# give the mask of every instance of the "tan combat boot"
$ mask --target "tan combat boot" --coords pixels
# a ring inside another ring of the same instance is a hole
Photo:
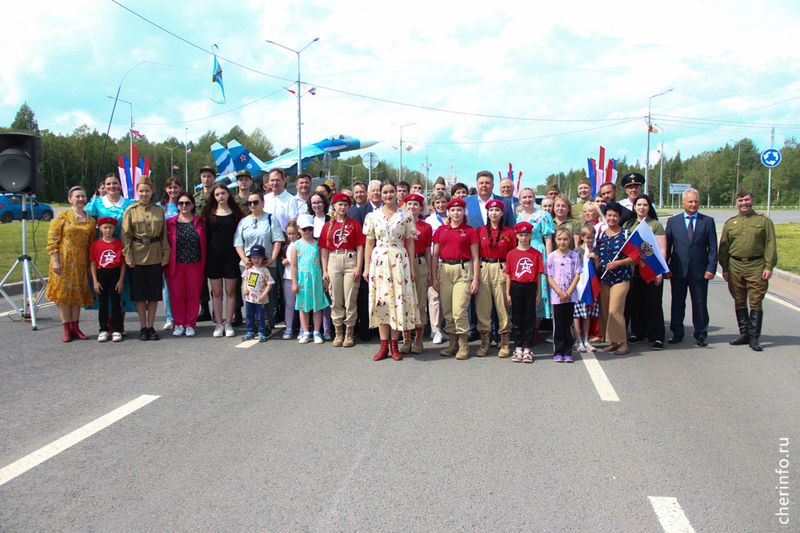
[[[458,351],[456,355],[456,359],[464,360],[469,358],[469,343],[468,345],[469,337],[469,333],[459,335],[459,342],[460,346]]]
[[[498,357],[503,358],[508,358],[511,354],[509,343],[510,334],[507,332],[501,334],[501,349],[499,350]]]
[[[335,337],[333,341],[333,347],[339,347],[343,346],[344,338],[344,325],[334,325],[335,331]]]
[[[489,332],[480,332],[481,340],[481,345],[477,352],[477,356],[482,357],[486,356],[489,352],[490,344]]]
[[[423,339],[424,327],[417,327],[415,331],[416,334],[414,343],[411,349],[411,353],[417,354],[421,354],[423,350]]]
[[[459,343],[458,336],[454,333],[449,333],[449,343],[450,343],[448,347],[440,351],[440,355],[448,357],[456,355],[459,348]]]
[[[399,349],[400,354],[407,354],[411,352],[411,346],[412,342],[411,339],[411,334],[410,330],[403,330],[403,345]]]
[[[346,326],[346,330],[344,340],[342,346],[345,347],[354,347],[354,326]]]

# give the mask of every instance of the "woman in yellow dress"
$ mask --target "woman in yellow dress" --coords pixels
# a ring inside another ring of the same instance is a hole
[[[96,236],[96,226],[95,219],[88,215],[85,210],[88,198],[85,190],[77,185],[69,190],[68,197],[71,208],[56,214],[49,227],[46,249],[50,255],[49,280],[46,294],[47,298],[58,305],[64,330],[62,341],[68,342],[75,338],[83,340],[88,339],[79,328],[79,319],[81,307],[92,305],[93,297],[90,286],[87,280],[89,275],[89,249]]]

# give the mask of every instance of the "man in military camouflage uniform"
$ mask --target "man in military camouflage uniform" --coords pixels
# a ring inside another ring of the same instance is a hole
[[[202,212],[203,208],[214,185],[217,173],[213,167],[205,166],[200,169],[200,180],[203,186],[194,195],[195,206],[198,217]],[[209,307],[209,302],[210,298],[207,278],[203,277],[203,283],[201,287],[200,300],[201,307],[197,320],[199,322],[211,320],[211,315]]]
[[[748,344],[755,351],[762,351],[759,341],[763,318],[762,301],[768,289],[768,282],[777,263],[777,256],[775,232],[773,222],[765,215],[756,213],[752,208],[753,200],[752,193],[741,186],[736,192],[736,205],[739,213],[724,223],[719,248],[719,263],[723,272],[723,277],[728,283],[729,291],[735,300],[735,309],[740,336],[729,343],[733,345]],[[748,316],[748,298],[751,311]]]
[[[238,190],[234,193],[233,193],[235,201],[239,204],[246,216],[250,214],[248,199],[253,181],[251,173],[247,169],[236,172],[236,183]]]

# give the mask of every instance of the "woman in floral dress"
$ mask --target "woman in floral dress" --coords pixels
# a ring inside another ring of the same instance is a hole
[[[72,187],[67,195],[71,208],[57,214],[51,223],[48,232],[46,249],[51,258],[46,296],[50,300],[58,305],[64,331],[62,339],[66,343],[75,338],[84,340],[88,338],[79,329],[80,306],[88,306],[92,301],[92,293],[88,282],[89,272],[89,250],[96,237],[96,222],[86,211],[87,195],[83,187]]]
[[[389,353],[389,344],[391,338],[391,352],[393,360],[401,360],[398,342],[401,331],[414,329],[418,318],[418,306],[414,281],[414,272],[410,259],[414,254],[415,223],[410,212],[397,207],[397,192],[395,184],[387,180],[381,184],[382,207],[368,214],[364,223],[364,233],[366,237],[366,265],[363,276],[369,282],[369,314],[370,328],[379,327],[381,346],[373,360],[383,360]]]

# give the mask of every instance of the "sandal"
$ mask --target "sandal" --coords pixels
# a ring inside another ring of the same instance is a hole
[[[619,349],[619,344],[615,343],[611,343],[610,345],[604,348],[603,349],[604,352],[610,352],[615,351]]]
[[[522,361],[524,363],[533,363],[532,354],[531,352],[525,352],[523,356]]]
[[[515,362],[522,362],[523,360],[523,352],[521,349],[517,348],[513,357],[512,356],[512,361]]]
[[[616,356],[617,355],[625,355],[629,353],[630,351],[627,345],[628,344],[626,344],[624,349],[621,348],[622,345],[621,345],[617,348],[620,348],[614,352]]]

